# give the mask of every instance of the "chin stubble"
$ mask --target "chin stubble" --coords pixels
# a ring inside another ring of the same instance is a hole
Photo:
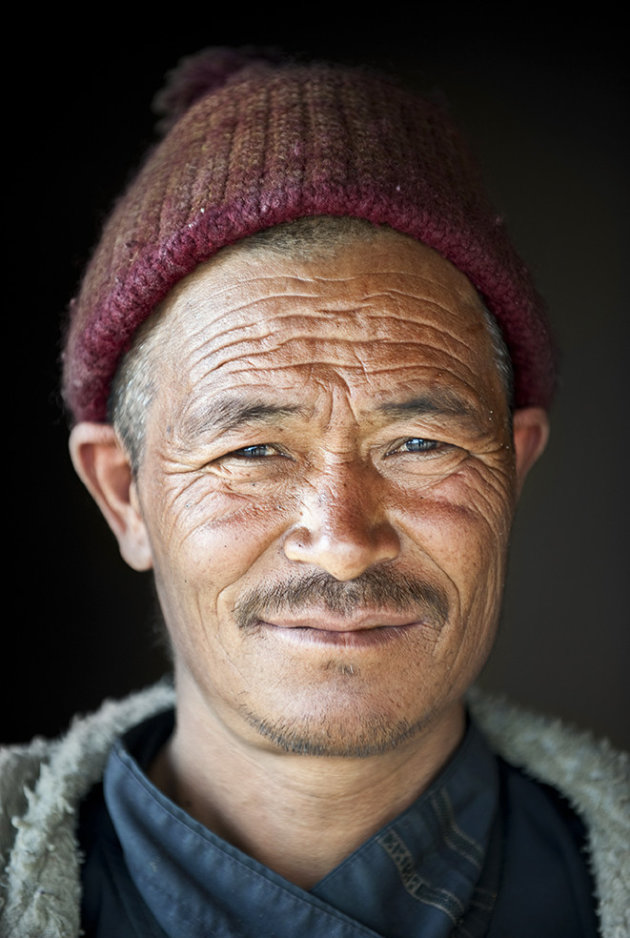
[[[307,608],[329,613],[341,617],[350,617],[366,610],[408,614],[440,632],[449,617],[448,596],[443,589],[427,581],[390,570],[375,568],[350,581],[339,581],[322,571],[293,576],[252,590],[243,596],[235,607],[234,613],[238,628],[245,631],[258,629],[261,621],[288,613],[298,614]],[[390,752],[417,734],[431,717],[425,714],[422,719],[413,723],[403,718],[393,721],[382,714],[372,712],[362,715],[359,728],[350,729],[351,723],[357,724],[356,713],[345,721],[338,715],[330,719],[325,716],[307,715],[299,721],[262,718],[247,708],[241,713],[252,728],[276,748],[286,753],[324,757],[365,758]],[[340,663],[335,672],[350,682],[357,676],[352,667]]]

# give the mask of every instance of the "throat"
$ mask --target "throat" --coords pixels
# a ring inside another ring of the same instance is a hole
[[[423,734],[384,756],[362,758],[307,756],[274,751],[219,745],[217,739],[206,739],[203,745],[188,736],[180,721],[177,731],[155,757],[147,773],[158,789],[208,830],[299,887],[309,890],[391,820],[407,808],[425,789],[456,747],[464,730],[455,725],[447,745],[436,746]]]

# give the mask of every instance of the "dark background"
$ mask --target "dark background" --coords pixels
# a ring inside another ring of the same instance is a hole
[[[50,42],[41,23],[35,40],[28,30],[15,37],[20,66],[11,58],[5,110],[5,221],[8,239],[6,308],[5,497],[7,578],[2,673],[2,740],[11,741],[58,733],[75,712],[95,708],[104,696],[119,696],[154,679],[167,667],[153,637],[154,604],[150,576],[129,571],[118,556],[117,545],[72,471],[66,452],[67,433],[56,392],[59,325],[107,209],[154,136],[150,100],[177,59],[208,45],[272,44],[322,57],[381,63],[401,71],[422,90],[441,89],[483,165],[488,187],[547,301],[563,355],[560,393],[554,408],[550,448],[528,483],[517,518],[501,636],[481,683],[528,705],[559,715],[629,747],[627,676],[630,626],[628,603],[628,355],[629,351],[627,262],[628,170],[627,85],[620,25],[599,8],[597,20],[575,16],[555,23],[518,5],[511,22],[467,20],[450,8],[442,18],[415,4],[390,5],[379,21],[338,20],[344,6],[295,9],[295,21],[258,19],[247,11],[203,17],[191,29],[164,28],[162,38],[133,37],[117,22],[89,28],[73,23],[73,34]]]

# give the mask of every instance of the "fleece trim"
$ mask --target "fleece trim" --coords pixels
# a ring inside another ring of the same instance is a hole
[[[107,702],[93,715],[75,720],[67,734],[54,742],[37,739],[27,746],[0,749],[0,859],[4,871],[0,885],[0,934],[20,938],[77,938],[80,934],[80,858],[75,837],[79,806],[91,787],[101,779],[112,744],[121,733],[147,717],[176,704],[171,683],[163,682],[118,702]],[[582,818],[588,830],[589,858],[596,885],[603,938],[628,938],[630,931],[630,770],[629,756],[615,751],[607,742],[596,742],[588,735],[475,690],[470,696],[471,711],[494,750],[534,778],[552,785],[562,792]]]

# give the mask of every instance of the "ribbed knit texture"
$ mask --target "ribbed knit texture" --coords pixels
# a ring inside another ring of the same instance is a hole
[[[111,380],[138,327],[178,281],[222,247],[265,228],[311,215],[349,215],[394,228],[432,246],[469,277],[500,324],[514,363],[516,405],[549,405],[555,387],[553,349],[542,306],[528,274],[482,190],[478,171],[445,115],[432,104],[400,87],[393,79],[355,69],[322,65],[267,65],[258,61],[236,70],[224,83],[196,101],[156,147],[109,219],[72,308],[64,358],[64,398],[75,420],[105,420]]]

